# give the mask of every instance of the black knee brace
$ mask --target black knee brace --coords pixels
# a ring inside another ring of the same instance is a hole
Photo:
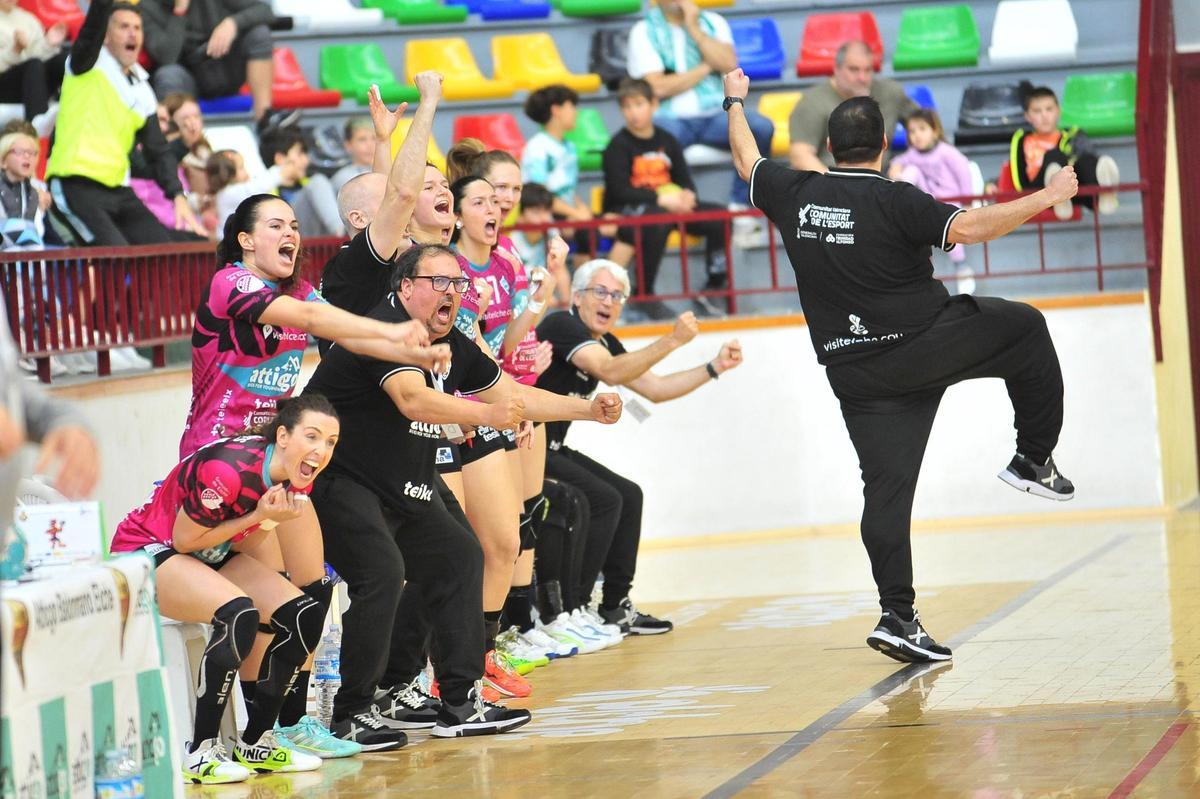
[[[300,588],[302,592],[317,602],[326,610],[330,607],[334,589],[332,581],[327,576],[323,576],[319,579]]]
[[[325,608],[310,596],[301,595],[282,604],[272,615],[270,623],[276,637],[268,649],[266,660],[276,659],[283,664],[300,666],[317,645],[324,624]]]
[[[214,667],[230,671],[237,669],[252,647],[259,620],[259,613],[249,598],[243,596],[231,600],[217,609],[214,614],[212,621],[213,630],[204,653],[204,659]]]
[[[538,528],[546,516],[548,508],[544,494],[540,493],[533,497],[525,500],[523,511],[520,517],[520,551],[527,551],[535,548]]]

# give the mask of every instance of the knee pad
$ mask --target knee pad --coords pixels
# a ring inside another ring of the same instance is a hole
[[[535,549],[538,530],[547,513],[547,505],[544,494],[539,494],[525,501],[520,523],[520,551]]]
[[[236,670],[248,654],[253,645],[259,622],[259,613],[249,598],[243,596],[231,600],[217,609],[213,615],[212,624],[213,630],[204,654],[207,660],[224,670]]]
[[[273,613],[270,622],[275,634],[275,638],[268,651],[269,657],[279,657],[282,662],[301,664],[316,647],[323,628],[325,616],[325,608],[310,596],[302,595],[285,602]]]
[[[330,607],[334,588],[334,584],[327,575],[304,586],[300,589],[304,594],[310,597],[321,605],[326,610]]]

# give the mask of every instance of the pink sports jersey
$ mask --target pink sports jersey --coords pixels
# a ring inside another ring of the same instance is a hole
[[[149,499],[143,506],[130,512],[118,525],[110,546],[113,553],[137,550],[150,544],[173,545],[173,528],[180,509],[196,524],[211,528],[231,519],[244,517],[255,509],[259,500],[272,483],[267,470],[275,446],[260,436],[246,436],[213,442],[203,447],[177,465],[162,483],[156,486]],[[233,544],[256,531],[260,527],[254,524],[239,532],[228,541],[191,554],[207,563],[220,563]],[[308,494],[312,485],[304,489],[294,489],[299,493]]]
[[[474,323],[478,320],[484,340],[495,357],[500,358],[507,326],[523,313],[529,302],[528,278],[523,267],[515,268],[507,259],[494,251],[485,269],[480,270],[459,254],[459,262],[465,276],[485,279],[492,287],[492,297],[486,312],[479,319],[479,297],[473,286],[463,294],[456,325],[469,336],[473,336]],[[531,385],[537,380],[532,371],[532,350],[537,344],[536,334],[532,327],[516,348],[503,359],[503,369],[520,382]],[[512,241],[505,236],[501,236],[497,246],[515,254]]]
[[[281,293],[278,284],[262,279],[238,263],[223,268],[214,275],[197,311],[193,334],[192,401],[180,446],[181,459],[211,441],[232,436],[270,420],[275,415],[277,399],[290,396],[295,387],[308,337],[306,331],[257,323],[260,316]],[[308,281],[298,278],[286,295],[304,301],[324,301]]]

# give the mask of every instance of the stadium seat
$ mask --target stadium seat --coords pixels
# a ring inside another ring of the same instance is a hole
[[[771,146],[771,156],[780,157],[788,155],[790,144],[789,124],[791,114],[796,104],[802,98],[802,92],[795,91],[765,93],[760,96],[757,108],[758,112],[772,121],[774,125],[774,133]]]
[[[419,100],[419,94],[415,87],[401,84],[391,70],[379,45],[373,43],[350,45],[325,45],[320,52],[320,79],[323,88],[339,90],[344,97],[351,97],[366,106],[368,90],[372,84],[378,84],[383,100],[388,103],[413,102]]]
[[[1029,219],[1026,223],[1054,223],[1062,221],[1074,221],[1082,218],[1081,206],[1073,206],[1073,214],[1069,220],[1059,220],[1054,211],[1053,207],[1045,209]],[[1002,165],[997,181],[997,190],[1002,193],[1014,191],[1014,184],[1009,166],[1010,162],[1006,160]]]
[[[754,80],[777,80],[782,78],[786,57],[780,33],[773,19],[766,17],[761,18],[739,18],[729,21],[739,65],[748,77]]]
[[[272,104],[278,108],[304,108],[337,107],[341,101],[341,93],[334,89],[321,90],[311,86],[303,72],[292,49],[284,47],[275,48],[273,56],[274,72],[272,91]],[[249,89],[245,88],[243,92],[248,95]]]
[[[417,73],[428,70],[438,71],[444,76],[443,91],[446,100],[478,100],[510,97],[516,89],[508,80],[484,78],[464,38],[451,37],[436,39],[414,39],[409,41],[406,48],[406,77],[411,83]]]
[[[384,22],[383,12],[376,9],[354,7],[348,0],[272,0],[272,9],[277,16],[292,17],[294,26],[296,30],[324,33],[378,29]],[[354,92],[342,91],[345,96],[354,96]]]
[[[642,9],[642,0],[562,0],[558,7],[561,14],[570,17],[597,17],[636,14],[640,13]]]
[[[432,24],[439,24],[463,22],[467,17],[468,9],[460,5],[444,4],[435,0],[362,0],[362,7],[381,10],[384,15],[403,25]]]
[[[951,5],[947,6],[926,6],[905,8],[901,14],[897,44],[893,59],[893,68],[898,70],[941,68],[977,65],[980,46],[980,36],[972,11],[968,5]]]
[[[412,121],[412,116],[406,115],[399,120],[392,136],[391,148],[393,159],[398,152],[411,127]],[[438,146],[436,140],[431,136],[428,142],[426,160],[444,173],[446,169],[446,159],[444,154]]]
[[[481,13],[484,0],[447,0],[447,3],[452,5],[465,6],[471,14],[479,14]]]
[[[42,24],[44,28],[48,28],[59,22],[64,22],[67,27],[67,40],[73,42],[77,36],[86,15],[75,0],[19,0],[19,6],[34,15]]]
[[[1028,83],[995,84],[973,83],[965,87],[960,105],[959,121],[955,134],[955,144],[1007,143],[1014,132],[1025,124],[1022,100],[1023,92],[1030,88]]]
[[[486,21],[497,20],[510,20],[543,19],[550,15],[552,7],[548,0],[483,0],[480,11],[481,18]]]
[[[933,98],[932,92],[929,87],[923,84],[916,84],[905,87],[906,94],[921,107],[936,110],[936,104]],[[902,120],[898,120],[891,142],[891,150],[900,151],[907,148],[907,133]]]
[[[832,74],[836,52],[843,43],[850,40],[860,40],[866,43],[874,55],[874,67],[877,72],[882,66],[883,47],[875,16],[870,12],[810,14],[806,19],[795,73],[800,77]]]
[[[577,153],[580,171],[599,171],[602,165],[602,154],[611,138],[600,113],[593,108],[579,108],[577,114],[575,128],[564,136],[565,140],[573,142]]]
[[[1134,133],[1136,98],[1136,75],[1132,72],[1073,75],[1067,77],[1062,98],[1062,124],[1070,126],[1079,126],[1088,134],[1094,136],[1109,136],[1130,135]]]
[[[704,8],[727,7],[735,6],[736,0],[695,0],[698,7]]]
[[[461,115],[455,118],[453,129],[453,140],[457,142],[465,138],[479,138],[489,150],[496,149],[507,151],[519,161],[525,145],[525,139],[519,128],[517,121],[511,114],[505,113],[479,115]]]
[[[699,166],[730,165],[732,156],[729,151],[702,144],[693,144],[684,149],[685,159],[689,165],[694,167]]]
[[[257,137],[250,127],[242,125],[228,125],[226,126],[205,126],[204,134],[214,152],[221,150],[234,150],[242,155],[247,172],[253,178],[266,172],[266,168],[260,156]]]
[[[1078,41],[1078,30],[1069,0],[1002,0],[997,5],[988,55],[990,62],[997,66],[1026,66],[1030,64],[1071,62],[1075,60]]]
[[[552,84],[564,84],[579,93],[596,92],[600,87],[600,76],[595,74],[574,74],[568,71],[563,62],[552,38],[548,32],[497,36],[492,39],[492,55],[495,74],[499,79],[506,80],[518,89],[533,90]]]
[[[226,114],[242,114],[249,113],[252,108],[252,98],[247,94],[237,94],[233,95],[204,99],[198,99],[197,102],[203,115]]]
[[[611,91],[615,91],[622,79],[628,77],[627,66],[627,56],[629,28],[597,28],[592,33],[589,54],[589,70],[599,75],[605,86]]]

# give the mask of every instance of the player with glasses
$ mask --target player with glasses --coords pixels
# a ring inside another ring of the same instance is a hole
[[[573,308],[547,316],[537,328],[539,339],[551,343],[554,353],[550,367],[540,376],[537,386],[555,393],[579,397],[589,397],[601,380],[609,386],[626,386],[654,403],[682,397],[742,363],[740,343],[735,339],[724,343],[713,361],[662,376],[651,369],[671,353],[697,336],[699,326],[692,312],[681,313],[670,332],[642,349],[628,352],[613,331],[631,287],[626,269],[610,261],[597,258],[579,267],[572,281]],[[638,611],[629,598],[637,563],[643,499],[640,486],[564,444],[570,422],[548,422],[546,475],[581,489],[590,504],[591,516],[576,597],[563,597],[563,612],[575,616],[577,612],[594,616],[631,634],[659,634],[671,631],[672,623]],[[586,608],[592,588],[600,572],[604,575],[603,599],[597,612]]]

